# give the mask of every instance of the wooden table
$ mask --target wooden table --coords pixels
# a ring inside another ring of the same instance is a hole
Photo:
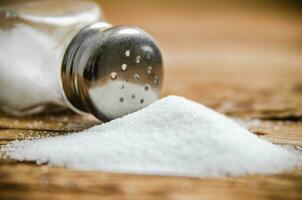
[[[205,4],[198,1],[152,1],[148,2],[132,1],[102,1],[103,7],[109,21],[115,24],[129,24],[142,26],[156,38],[163,52],[165,63],[165,78],[162,96],[173,94],[184,96],[207,105],[234,118],[258,135],[277,144],[289,145],[298,149],[302,147],[302,36],[301,15],[287,8],[250,5]],[[146,176],[77,171],[69,169],[1,159],[0,164],[0,199],[130,199],[277,199],[302,199],[302,168],[272,176],[256,175],[222,179],[200,179],[176,177]],[[70,113],[63,113],[52,116],[45,115],[22,118],[16,118],[0,115],[0,144],[3,145],[14,139],[23,139],[29,136],[57,135],[89,127],[100,122]]]

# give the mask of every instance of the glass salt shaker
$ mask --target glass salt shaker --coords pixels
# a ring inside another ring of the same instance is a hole
[[[0,110],[18,116],[46,112],[50,112],[60,109],[69,108],[79,113],[90,113],[102,120],[110,120],[138,110],[155,101],[159,96],[162,83],[163,70],[161,54],[154,40],[144,31],[135,27],[113,26],[103,20],[102,12],[98,4],[90,1],[53,0],[47,1],[32,1],[20,3],[11,3],[7,5],[0,5]]]

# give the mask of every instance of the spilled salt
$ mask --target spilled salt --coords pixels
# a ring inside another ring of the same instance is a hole
[[[146,108],[134,113],[108,123],[96,126],[87,130],[77,133],[54,137],[22,141],[14,141],[4,147],[1,151],[6,153],[8,157],[18,160],[36,161],[38,163],[48,163],[49,165],[64,166],[71,168],[83,170],[98,170],[111,172],[143,174],[187,176],[194,177],[214,177],[235,176],[253,174],[272,174],[291,169],[301,163],[301,158],[295,153],[261,139],[247,130],[226,117],[204,106],[181,97],[171,96],[160,100]]]

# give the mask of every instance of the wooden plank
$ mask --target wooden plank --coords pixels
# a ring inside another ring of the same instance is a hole
[[[289,199],[298,199],[302,192],[301,190],[302,184],[302,179],[297,177],[294,173],[275,176],[252,176],[241,178],[228,178],[223,180],[215,179],[197,179],[170,177],[148,176],[124,175],[94,172],[87,173],[59,168],[54,168],[42,167],[26,164],[15,164],[1,163],[0,178],[1,191],[9,195],[16,189],[25,194],[36,193],[38,190],[42,194],[51,196],[52,191],[63,195],[70,194],[70,198],[75,197],[80,194],[84,196],[88,196],[92,194],[96,194],[100,197],[115,197],[130,196],[143,199],[152,199],[160,197],[165,198],[173,197],[177,199],[187,198],[190,199],[196,199],[202,197],[214,198],[224,196],[227,198],[233,198],[239,195],[244,199],[250,199],[272,197],[289,197]]]
[[[18,118],[6,115],[4,113],[0,113],[0,129],[17,129],[32,130],[66,132],[83,130],[83,129],[102,123],[97,120],[91,116],[85,115],[84,116],[78,115],[69,111],[53,115],[53,114],[36,115]]]
[[[48,197],[54,197],[70,199],[80,197],[115,199],[125,199],[129,198],[138,199],[198,199],[202,198],[209,199],[214,199],[223,197],[225,199],[233,199],[237,197],[241,199],[301,199],[302,191],[302,179],[298,172],[293,172],[275,176],[248,176],[239,178],[213,179],[200,179],[173,177],[148,176],[124,175],[96,172],[84,172],[51,167],[38,166],[30,164],[14,163],[2,163],[0,166],[0,176],[1,194],[14,197],[20,196],[14,192],[17,191],[26,197]],[[58,196],[52,193],[60,194]]]
[[[302,124],[301,122],[276,120],[274,121],[270,120],[250,119],[235,119],[235,120],[246,127],[252,132],[258,135],[263,138],[268,140],[276,144],[283,145],[289,145],[297,148],[302,147]]]

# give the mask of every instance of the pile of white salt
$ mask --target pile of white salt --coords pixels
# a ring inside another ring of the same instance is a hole
[[[272,174],[291,169],[301,163],[301,158],[296,154],[286,149],[263,140],[224,116],[204,106],[181,97],[171,96],[160,100],[142,110],[105,124],[99,125],[81,132],[69,135],[22,141],[13,141],[2,149],[10,158],[18,160],[35,161],[51,165],[60,166],[83,170],[98,170],[111,172],[143,174],[187,176],[194,177],[212,177],[235,176],[259,173],[264,174]]]

